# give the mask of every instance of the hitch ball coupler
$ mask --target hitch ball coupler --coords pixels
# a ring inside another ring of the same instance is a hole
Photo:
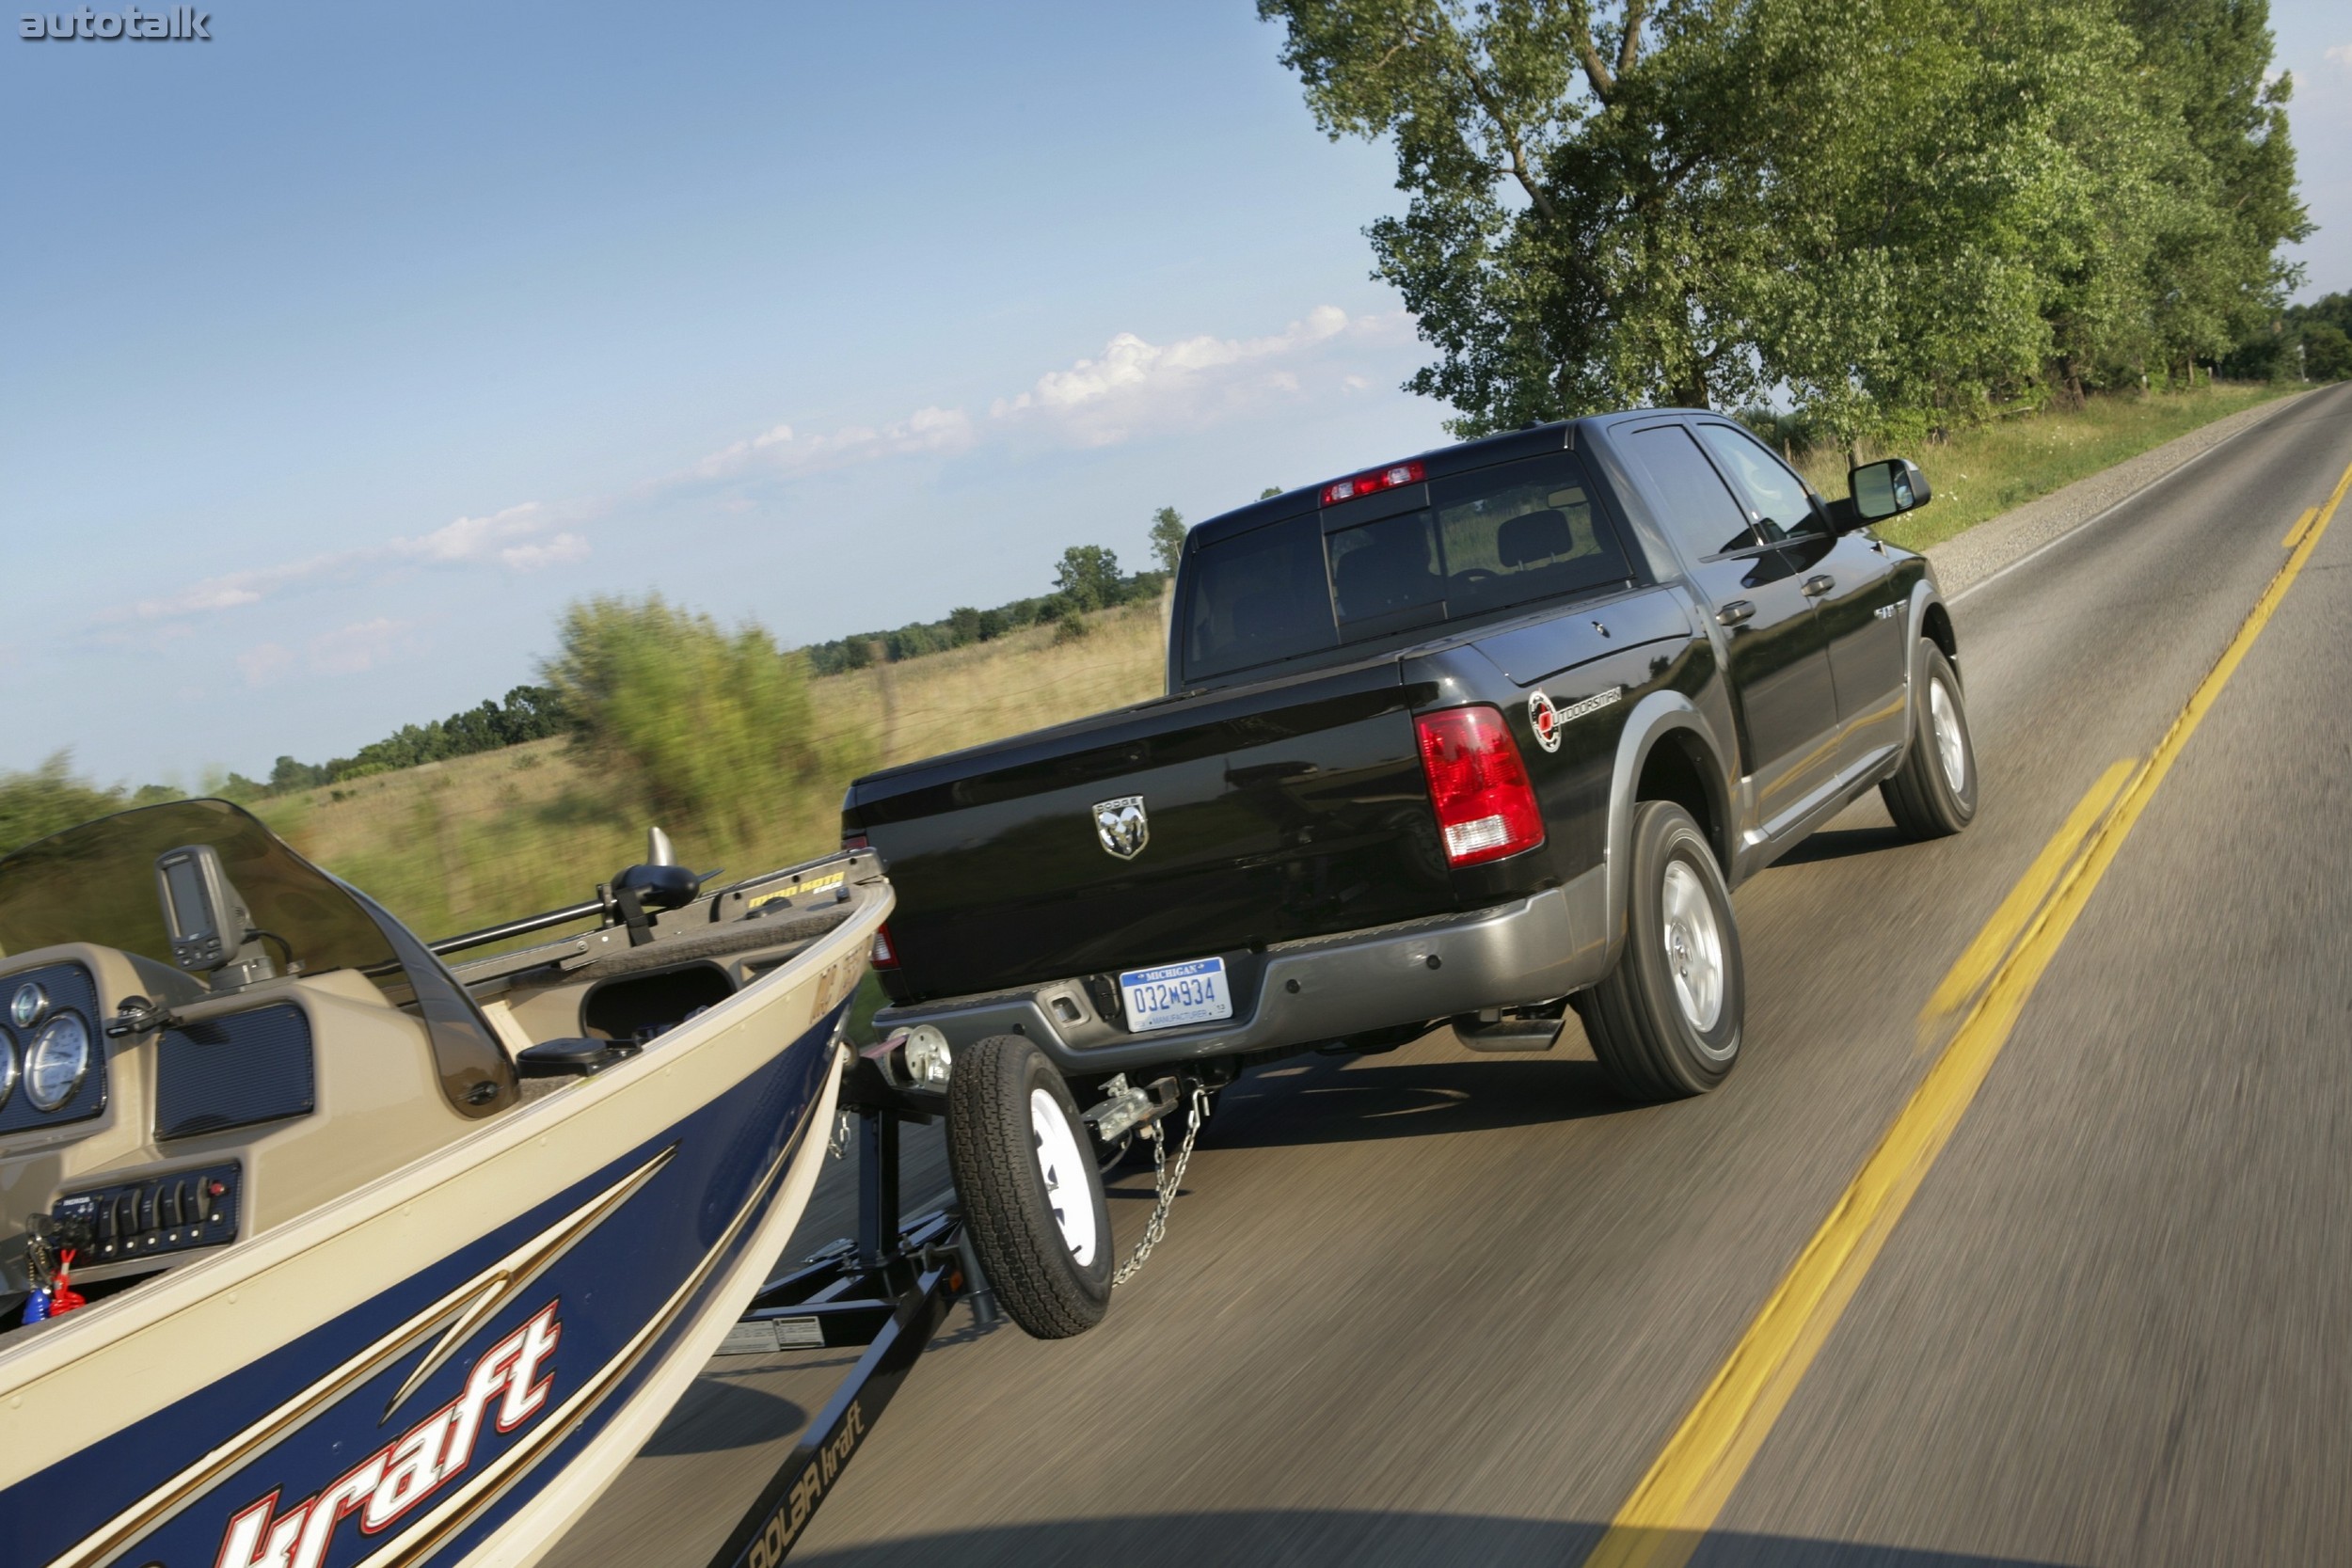
[[[1098,1142],[1107,1146],[1141,1128],[1157,1122],[1176,1108],[1182,1094],[1177,1081],[1173,1076],[1159,1078],[1144,1087],[1132,1086],[1121,1072],[1104,1085],[1104,1100],[1083,1113],[1083,1117]]]

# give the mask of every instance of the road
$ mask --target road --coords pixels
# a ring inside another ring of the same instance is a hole
[[[2073,883],[2079,914],[2056,942],[2027,995],[1947,1143],[1792,1357],[1782,1395],[1754,1405],[1705,1537],[1670,1538],[1656,1561],[1836,1564],[2322,1562],[2352,1553],[2352,501],[2247,644],[2239,630],[2290,555],[2280,540],[2352,465],[2352,387],[2312,394],[1954,606],[1984,787],[1980,818],[1956,840],[1903,844],[1872,797],[1736,894],[1751,993],[1745,1060],[1721,1092],[1665,1107],[1616,1101],[1588,1060],[1472,1056],[1442,1033],[1391,1055],[1278,1064],[1229,1090],[1202,1142],[1166,1242],[1096,1333],[1052,1345],[952,1320],[794,1553],[805,1564],[1582,1562],[1692,1414],[1833,1212],[1954,1039],[1989,1026],[1927,1004],[2087,793],[2099,804],[2157,751],[2194,692],[2217,690],[2101,867]],[[784,1361],[722,1360],[552,1560],[563,1564],[702,1562],[838,1367],[793,1370]],[[1124,1178],[1112,1203],[1122,1239],[1141,1229],[1149,1184]],[[2217,688],[2206,676],[2235,638],[2243,657]]]

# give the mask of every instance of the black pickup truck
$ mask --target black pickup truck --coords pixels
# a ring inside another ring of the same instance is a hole
[[[882,854],[899,899],[874,955],[890,1000],[877,1024],[906,1031],[993,1104],[1013,1150],[1026,1098],[1136,1094],[1129,1081],[1217,1085],[1251,1062],[1306,1049],[1386,1050],[1446,1022],[1472,1049],[1549,1049],[1573,1006],[1599,1062],[1625,1093],[1652,1100],[1702,1092],[1722,1080],[1740,1052],[1744,982],[1728,892],[1875,785],[1900,828],[1921,838],[1960,831],[1975,814],[1977,787],[1951,622],[1925,559],[1870,537],[1868,524],[1928,502],[1925,477],[1901,458],[1853,469],[1851,497],[1827,502],[1738,423],[1704,411],[1644,410],[1545,425],[1445,449],[1248,505],[1192,529],[1176,577],[1165,697],[857,779],[844,800],[844,833]]]

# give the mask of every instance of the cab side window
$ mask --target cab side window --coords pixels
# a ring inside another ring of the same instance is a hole
[[[1734,497],[1688,430],[1678,425],[1663,425],[1636,432],[1630,444],[1663,511],[1658,521],[1692,558],[1704,559],[1760,543],[1744,508]]]
[[[1826,531],[1802,481],[1747,433],[1727,425],[1701,424],[1696,432],[1744,507],[1760,543],[1775,543],[1803,534]]]

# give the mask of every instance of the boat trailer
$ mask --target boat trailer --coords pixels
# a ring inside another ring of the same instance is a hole
[[[757,1294],[722,1348],[732,1353],[864,1347],[861,1356],[710,1560],[710,1568],[771,1568],[784,1560],[957,1301],[970,1299],[977,1326],[990,1328],[1001,1318],[953,1203],[903,1225],[899,1224],[901,1125],[945,1118],[945,1092],[894,1084],[872,1054],[858,1054],[845,1068],[837,1103],[857,1147],[858,1235],[829,1246]]]

